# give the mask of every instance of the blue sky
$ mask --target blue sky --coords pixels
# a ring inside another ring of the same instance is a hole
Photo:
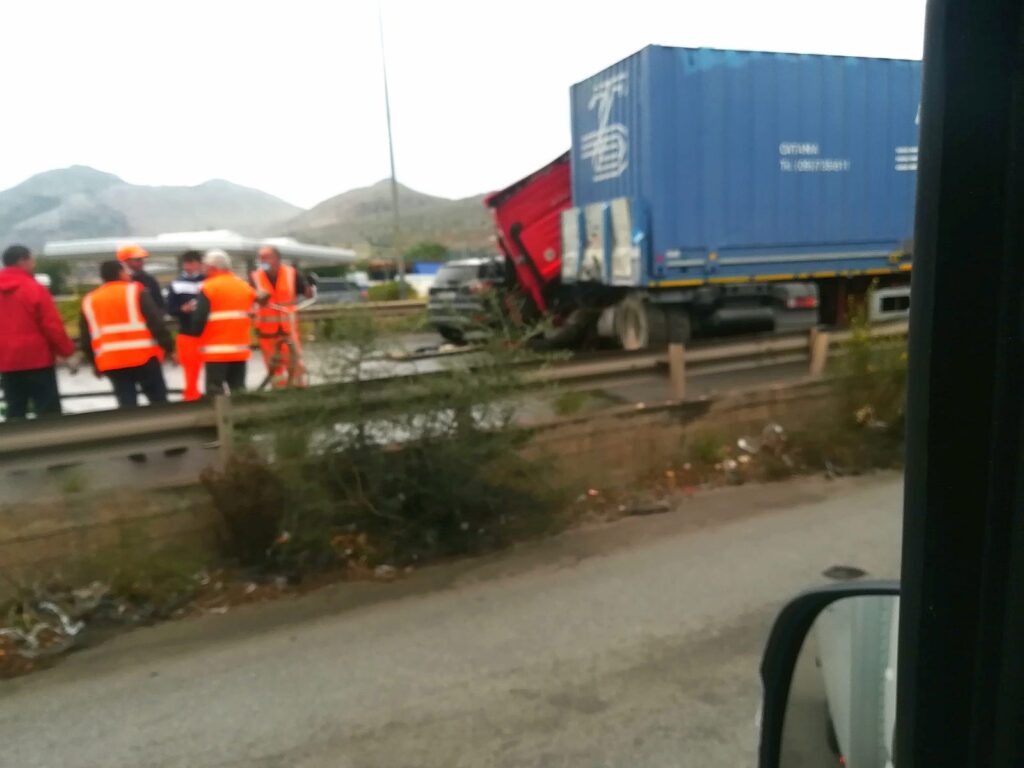
[[[116,0],[37,0],[0,3],[0,67],[5,115],[0,132],[0,190],[42,170],[85,163],[142,184],[193,184],[221,177],[265,190],[303,207],[388,175],[376,0],[190,0],[127,2]],[[862,0],[858,3],[794,0],[649,1],[505,0],[382,0],[399,181],[422,191],[455,198],[502,187],[563,152],[569,143],[568,87],[649,43],[912,58],[922,55],[924,0]]]

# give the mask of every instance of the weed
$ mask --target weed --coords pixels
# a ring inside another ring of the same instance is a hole
[[[560,416],[570,416],[578,413],[584,409],[590,399],[589,393],[569,390],[560,393],[556,395],[552,403],[555,413]]]
[[[287,499],[286,488],[278,474],[266,459],[250,449],[234,454],[222,470],[205,470],[201,479],[222,519],[222,544],[226,554],[245,566],[258,566],[267,563],[267,554],[281,532],[281,522]]]
[[[692,462],[705,465],[713,465],[721,460],[724,448],[724,444],[719,436],[711,433],[700,433],[687,440],[687,454]]]
[[[367,376],[382,376],[378,334],[369,318],[345,318],[344,345],[339,345],[326,369],[328,380],[338,383],[337,396],[325,397],[330,388],[288,394],[294,405],[287,419],[250,424],[249,450],[232,459],[222,471],[206,473],[203,480],[225,522],[225,553],[244,563],[272,565],[296,574],[339,565],[361,571],[378,564],[399,564],[487,550],[553,527],[563,498],[542,463],[522,456],[528,433],[513,427],[517,409],[514,396],[521,384],[515,373],[522,349],[506,328],[490,337],[470,368],[459,364],[414,382],[407,399],[375,397],[377,381]]]

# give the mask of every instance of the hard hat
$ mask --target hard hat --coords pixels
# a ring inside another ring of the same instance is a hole
[[[139,258],[145,258],[149,256],[149,253],[139,245],[133,243],[124,245],[118,248],[116,256],[118,260],[123,262],[130,259]]]

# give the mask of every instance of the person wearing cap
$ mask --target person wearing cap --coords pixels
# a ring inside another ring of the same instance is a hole
[[[124,264],[129,273],[132,280],[141,284],[150,295],[161,314],[165,311],[164,298],[159,284],[155,278],[144,270],[144,261],[149,255],[148,251],[136,244],[127,244],[120,247],[117,251],[117,260]]]
[[[110,378],[119,407],[126,408],[137,406],[140,388],[150,404],[167,402],[167,389],[161,364],[166,355],[175,362],[173,341],[164,321],[163,315],[150,294],[141,284],[132,280],[121,261],[111,260],[101,263],[100,272],[103,284],[83,297],[80,325],[80,341],[84,355],[92,364],[97,375]]]
[[[199,337],[192,327],[192,316],[196,306],[201,284],[206,277],[203,262],[203,252],[190,249],[181,255],[181,273],[173,280],[168,288],[166,297],[167,313],[178,321],[178,332],[176,338],[177,355],[182,368],[184,384],[183,400],[187,402],[199,399],[201,395],[199,388],[199,378],[203,363],[199,350]]]
[[[192,315],[191,328],[199,337],[200,354],[205,364],[206,395],[227,394],[245,389],[247,362],[251,355],[250,347],[253,307],[258,294],[251,285],[233,273],[229,255],[221,250],[215,249],[207,252],[203,260],[207,276],[200,289]]]

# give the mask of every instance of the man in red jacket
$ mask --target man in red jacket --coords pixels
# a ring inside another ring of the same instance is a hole
[[[34,278],[35,258],[27,247],[13,244],[2,253],[3,268],[0,272],[0,379],[6,403],[7,420],[26,417],[30,401],[37,415],[61,414],[61,407],[55,368],[56,361],[74,354],[74,346],[65,329],[49,291]]]

